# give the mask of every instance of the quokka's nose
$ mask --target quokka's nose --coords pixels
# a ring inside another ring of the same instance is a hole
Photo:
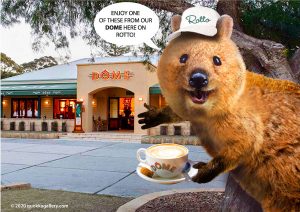
[[[194,88],[199,89],[200,89],[208,85],[208,78],[207,74],[206,74],[201,70],[197,70],[193,72],[190,77],[189,81],[189,85]]]

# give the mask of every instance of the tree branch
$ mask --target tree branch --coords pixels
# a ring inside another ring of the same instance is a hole
[[[226,14],[232,17],[234,22],[234,28],[240,31],[243,31],[240,21],[241,21],[240,14],[239,6],[241,1],[239,0],[219,0],[216,8],[217,12],[221,15]]]
[[[298,80],[300,83],[300,48],[298,48],[292,57],[289,62],[291,68],[295,76]]]
[[[232,38],[242,52],[245,52],[248,58],[245,58],[245,60],[247,67],[256,67],[263,70],[259,70],[259,72],[274,78],[287,79],[287,80],[296,81],[295,77],[300,75],[299,71],[297,71],[297,67],[299,67],[299,59],[291,60],[291,64],[295,64],[296,71],[292,71],[290,66],[284,53],[285,48],[282,44],[267,40],[261,40],[247,35],[240,31],[242,28],[240,22],[240,15],[238,10],[240,2],[239,0],[234,0],[230,1],[226,0],[219,0],[218,2],[217,9],[220,14],[227,14],[233,17],[235,28]],[[182,12],[190,7],[195,6],[183,0],[176,0],[172,1],[166,0],[159,0],[155,1],[149,0],[139,0],[138,3],[145,5],[153,9],[157,9],[164,10],[178,14],[182,14]],[[299,56],[294,57],[298,58]]]
[[[138,0],[137,3],[139,3],[149,7],[153,9],[157,9],[164,10],[178,14],[182,14],[183,11],[189,8],[195,6],[183,0],[175,0],[171,1],[167,0],[155,0],[157,1],[149,0]]]
[[[272,77],[277,78],[290,80],[295,81],[293,74],[286,57],[284,54],[285,47],[281,44],[269,40],[257,39],[253,37],[247,35],[239,31],[235,30],[233,32],[232,38],[239,48],[251,54],[258,60],[260,64]]]

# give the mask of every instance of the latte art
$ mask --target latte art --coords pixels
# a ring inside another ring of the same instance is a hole
[[[157,175],[163,178],[173,178],[181,174],[188,160],[188,154],[189,150],[184,146],[178,144],[168,143],[158,144],[151,146],[146,149],[145,148],[141,148],[137,150],[137,158],[141,163],[141,165],[145,164]]]
[[[151,147],[147,150],[151,156],[156,157],[154,158],[169,159],[180,157],[181,157],[187,154],[187,153],[186,149],[176,145],[157,145],[159,146],[155,146]]]

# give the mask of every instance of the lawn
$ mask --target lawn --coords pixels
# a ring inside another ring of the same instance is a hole
[[[11,211],[15,212],[20,211],[92,211],[94,212],[99,211],[108,212],[112,211],[116,211],[118,207],[133,199],[132,198],[118,197],[114,196],[100,195],[96,195],[80,193],[73,192],[59,191],[48,190],[38,189],[28,189],[26,190],[9,190],[1,192],[1,210],[6,212],[7,211]],[[67,208],[56,209],[53,207],[66,207],[67,204]],[[49,207],[45,209],[36,207]]]

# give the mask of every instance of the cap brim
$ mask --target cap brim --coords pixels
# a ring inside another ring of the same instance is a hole
[[[197,25],[199,26],[191,26],[179,29],[180,30],[176,31],[168,36],[167,40],[170,41],[176,38],[181,35],[182,32],[190,32],[199,34],[207,36],[211,36],[211,37],[217,34],[217,30],[216,27],[210,26],[201,26]]]

